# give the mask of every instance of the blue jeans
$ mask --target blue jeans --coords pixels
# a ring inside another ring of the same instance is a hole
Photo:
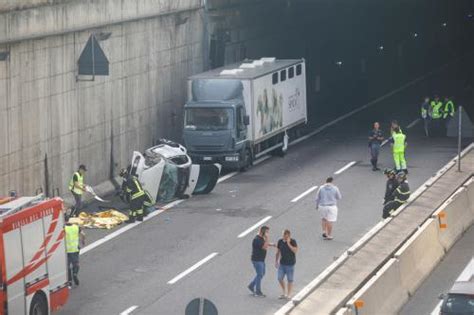
[[[261,294],[261,281],[263,277],[265,274],[265,262],[261,261],[252,261],[252,263],[256,272],[256,276],[255,277],[249,285],[257,294]]]
[[[285,265],[281,264],[279,265],[278,274],[278,280],[282,282],[286,274],[286,276],[289,283],[292,283],[294,279],[294,265]]]

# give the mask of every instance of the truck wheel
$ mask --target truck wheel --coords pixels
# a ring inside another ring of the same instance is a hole
[[[283,147],[280,147],[276,149],[271,152],[271,153],[273,156],[284,157],[286,155],[287,151],[288,150],[283,150]]]
[[[39,293],[36,293],[33,298],[32,300],[29,314],[32,315],[48,315],[48,309],[47,302],[43,294]]]
[[[241,172],[245,172],[246,171],[251,167],[252,163],[252,158],[251,151],[248,149],[246,149],[244,155],[243,160],[243,164],[241,168],[240,169]]]

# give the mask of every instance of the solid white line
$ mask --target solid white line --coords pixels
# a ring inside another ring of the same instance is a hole
[[[416,125],[420,120],[418,117],[417,119],[416,119],[407,126],[407,129],[409,129]]]
[[[172,280],[168,281],[168,284],[173,284],[177,282],[184,277],[193,271],[197,269],[204,264],[219,254],[216,252],[214,252],[203,259],[194,265],[178,275],[174,278]]]
[[[294,203],[298,201],[318,188],[318,186],[314,186],[310,188],[292,200],[290,201]]]
[[[382,147],[388,143],[389,141],[389,139],[385,139],[381,144]]]
[[[120,313],[120,315],[127,315],[131,313],[136,309],[139,307],[137,306],[131,306],[131,307],[127,309]]]
[[[240,238],[244,237],[257,228],[272,218],[272,216],[268,216],[264,218],[251,227],[246,230],[240,234],[239,233],[238,238]]]
[[[356,161],[353,161],[349,163],[334,173],[335,175],[339,175],[340,174],[351,167],[357,163]]]
[[[218,179],[217,183],[220,183],[238,174],[238,172],[232,172],[223,176]]]

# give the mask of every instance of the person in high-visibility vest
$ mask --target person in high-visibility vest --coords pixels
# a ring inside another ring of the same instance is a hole
[[[431,116],[433,120],[437,120],[442,118],[443,104],[437,95],[436,95],[434,99],[430,103],[432,111],[432,116]]]
[[[143,221],[144,213],[144,209],[143,209],[146,196],[145,192],[142,186],[137,177],[131,174],[127,174],[125,180],[126,178],[125,188],[126,186],[126,193],[128,194],[128,198],[126,198],[130,201],[129,220],[125,223],[132,223],[136,220]]]
[[[407,144],[406,139],[406,135],[404,135],[401,131],[399,127],[396,127],[393,134],[391,139],[393,155],[395,166],[395,170],[398,172],[403,170],[403,171],[407,172],[407,166],[405,156],[405,149]]]
[[[446,96],[444,102],[443,115],[443,119],[449,119],[453,117],[455,113],[455,108],[454,103],[451,98],[447,97]]]
[[[83,206],[82,199],[83,192],[85,191],[86,186],[84,182],[84,175],[87,170],[85,165],[81,164],[78,169],[73,175],[69,183],[68,188],[74,196],[75,204],[71,210],[71,216],[75,216],[79,213]]]
[[[79,270],[79,254],[81,246],[85,246],[85,236],[82,230],[79,226],[68,221],[64,227],[67,258],[67,262],[68,276],[69,285],[72,286],[72,280],[75,284],[77,287],[79,284],[78,274]]]
[[[384,204],[382,218],[386,218],[390,216],[390,214],[402,205],[406,203],[411,195],[410,188],[406,179],[406,173],[402,171],[402,172],[397,173],[396,177],[398,182],[398,187],[393,191],[392,196],[392,200]]]
[[[424,128],[425,134],[428,138],[430,135],[430,127],[432,112],[432,110],[429,97],[425,97],[423,102],[421,106],[421,116],[424,122]]]

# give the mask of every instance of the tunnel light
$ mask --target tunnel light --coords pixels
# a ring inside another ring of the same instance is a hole
[[[447,23],[445,22],[444,22],[440,25],[443,27],[447,27]]]
[[[473,14],[471,13],[470,13],[466,16],[470,19],[474,18],[473,17]]]
[[[344,64],[343,63],[342,61],[336,61],[335,64],[340,67]]]
[[[412,33],[413,38],[416,38],[420,35],[416,32]]]
[[[378,46],[378,50],[381,51],[385,50],[384,49],[384,47],[385,46],[382,45]]]

